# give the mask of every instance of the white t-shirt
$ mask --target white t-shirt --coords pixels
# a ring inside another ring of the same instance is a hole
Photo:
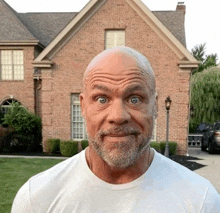
[[[30,178],[21,188],[18,192],[14,200],[12,208],[12,213],[69,213],[75,212],[80,213],[102,213],[106,212],[111,213],[178,213],[182,212],[193,213],[215,213],[220,212],[220,196],[208,180],[201,177],[193,172],[158,153],[154,149],[155,155],[150,167],[141,177],[129,183],[123,184],[110,184],[103,181],[93,174],[87,164],[84,151],[64,161],[45,171]]]

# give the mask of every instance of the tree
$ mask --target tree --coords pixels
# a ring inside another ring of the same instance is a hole
[[[198,45],[196,45],[191,51],[192,54],[197,60],[201,62],[201,63],[197,69],[193,71],[193,75],[198,72],[202,72],[203,70],[213,66],[216,66],[217,64],[218,57],[217,54],[215,54],[205,55],[206,47],[206,43]]]
[[[200,123],[203,122],[213,123],[220,119],[220,86],[219,88],[220,82],[220,68],[216,67],[212,67],[207,69],[202,72],[199,72],[192,76],[191,87],[191,108],[192,106],[194,110],[193,112],[194,116],[190,119],[190,132],[194,132],[195,127]]]

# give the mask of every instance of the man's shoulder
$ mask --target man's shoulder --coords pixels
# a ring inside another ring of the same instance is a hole
[[[163,178],[168,180],[166,181],[181,181],[186,182],[189,184],[203,184],[207,186],[209,186],[211,185],[209,181],[194,172],[183,166],[164,156],[159,153],[156,153],[155,156],[155,163],[154,165],[156,169],[161,175],[165,177]]]
[[[58,190],[64,186],[64,183],[68,182],[69,178],[74,178],[77,174],[80,166],[82,166],[80,162],[81,162],[82,156],[84,151],[80,153],[63,161],[48,169],[32,177],[28,180],[29,184],[30,192],[30,197],[33,196],[37,196],[39,191],[41,194],[42,192],[46,193]]]
[[[83,150],[82,152],[66,160],[61,162],[47,170],[44,171],[30,178],[21,188],[18,192],[15,198],[14,202],[13,209],[27,208],[38,209],[44,209],[48,207],[52,203],[55,198],[66,191],[70,185],[70,181],[74,181],[77,186],[77,179],[80,173],[82,177],[82,173],[85,162],[83,162],[83,158],[85,155]],[[22,207],[20,204],[18,203],[22,203]]]

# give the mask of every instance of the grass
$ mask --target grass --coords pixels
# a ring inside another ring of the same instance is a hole
[[[0,212],[5,213],[10,213],[13,200],[17,192],[22,185],[32,176],[49,168],[62,161],[64,160],[62,159],[41,159],[11,158],[0,158]]]

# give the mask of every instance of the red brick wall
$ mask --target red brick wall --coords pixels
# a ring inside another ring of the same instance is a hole
[[[30,46],[22,46],[20,47],[16,47],[18,49],[23,49],[24,53],[24,80],[20,81],[0,81],[0,103],[6,99],[12,97],[18,101],[29,110],[34,113],[34,91],[33,70],[33,65],[32,65],[34,58],[34,47]],[[11,49],[16,48],[14,47],[7,47],[7,49]],[[1,46],[0,50],[4,48],[2,47]]]
[[[167,96],[171,96],[172,102],[170,113],[170,141],[178,141],[178,149],[180,154],[186,154],[186,145],[188,105],[189,79],[189,73],[185,72],[180,72],[177,63],[179,59],[176,55],[143,20],[124,0],[108,0],[93,16],[59,51],[53,58],[55,65],[52,71],[42,71],[42,114],[44,130],[44,143],[48,137],[58,137],[62,139],[70,139],[71,135],[71,103],[70,99],[71,93],[78,93],[82,91],[82,80],[84,71],[91,60],[99,53],[104,50],[105,42],[105,29],[125,29],[125,33],[126,45],[137,50],[146,56],[149,60],[155,72],[157,85],[158,100],[159,106],[158,110],[157,129],[157,137],[158,141],[163,141],[166,137],[166,123],[165,100]]]

